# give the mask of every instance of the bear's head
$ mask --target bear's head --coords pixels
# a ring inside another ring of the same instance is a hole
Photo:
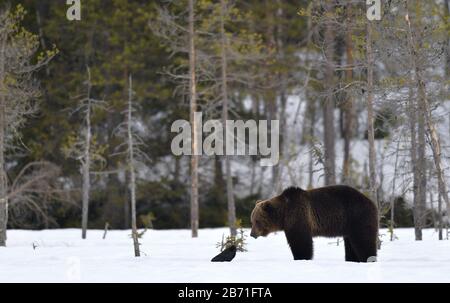
[[[271,199],[262,201],[257,201],[255,206],[251,214],[251,219],[252,227],[251,231],[250,236],[256,239],[257,237],[261,236],[266,237],[269,233],[282,230],[282,220],[280,215],[282,207],[282,197],[278,196]]]
[[[291,225],[292,221],[295,222],[296,218],[295,214],[303,208],[302,203],[308,199],[305,191],[297,187],[289,187],[282,192],[281,195],[275,197],[268,200],[261,201],[257,201],[255,206],[251,214],[251,219],[252,227],[250,236],[256,239],[257,237],[262,236],[264,237],[273,232],[280,231]]]

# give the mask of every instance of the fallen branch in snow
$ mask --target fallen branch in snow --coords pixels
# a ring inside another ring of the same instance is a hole
[[[343,243],[343,239],[339,238],[335,241],[334,242],[330,242],[328,243],[329,245],[336,244],[336,246],[340,246],[339,245],[342,241]]]

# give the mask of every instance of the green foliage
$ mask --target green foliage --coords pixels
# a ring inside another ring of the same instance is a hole
[[[227,219],[227,208],[225,192],[224,188],[220,188],[220,186],[212,185],[206,194],[203,199],[200,200],[200,211],[199,216],[200,220],[200,227],[223,227]],[[238,205],[238,202],[235,203]]]
[[[413,227],[414,225],[413,215],[413,211],[411,207],[409,207],[403,197],[396,197],[394,203],[394,220],[395,224],[394,227]],[[381,219],[380,225],[390,227],[390,207],[385,214]]]
[[[6,102],[5,104],[4,113],[7,125],[5,129],[6,133],[6,145],[15,139],[21,140],[22,136],[21,130],[29,118],[38,111],[38,98],[42,95],[37,83],[37,72],[42,68],[49,63],[52,58],[57,54],[57,50],[53,49],[43,53],[38,53],[39,43],[38,36],[27,30],[23,25],[27,12],[21,4],[17,4],[12,10],[9,6],[0,6],[0,33],[2,37],[2,48],[4,49],[2,61],[8,62],[3,67],[4,70],[1,76],[1,82],[2,94]]]
[[[188,188],[181,183],[165,178],[158,182],[144,182],[145,186],[141,183],[138,184],[137,197],[137,214],[143,214],[154,213],[155,217],[153,220],[153,228],[158,229],[181,228],[189,228],[189,195]]]
[[[85,95],[86,65],[92,67],[92,95],[108,102],[108,110],[92,111],[92,151],[98,161],[92,170],[115,171],[122,166],[123,158],[113,155],[121,142],[111,134],[121,120],[129,73],[133,74],[136,101],[139,106],[138,114],[151,134],[151,141],[147,136],[145,150],[154,163],[161,157],[170,156],[169,121],[177,120],[184,110],[172,94],[173,85],[161,77],[160,73],[170,59],[147,24],[156,12],[149,1],[132,1],[115,0],[107,2],[96,0],[83,2],[83,22],[68,22],[65,16],[67,7],[64,2],[54,1],[11,0],[12,4],[22,3],[16,15],[23,20],[23,28],[16,36],[22,39],[27,38],[37,52],[33,59],[35,65],[58,53],[46,68],[41,69],[38,74],[43,90],[39,114],[30,118],[22,133],[22,141],[28,152],[11,158],[11,173],[28,162],[45,159],[60,166],[67,181],[67,190],[73,200],[81,200],[76,191],[80,187],[79,164],[71,157],[76,155],[76,147],[83,138],[78,135],[78,130],[83,129],[85,123],[83,114],[69,115],[68,108],[75,108],[80,96]],[[114,173],[93,175],[89,223],[94,228],[102,228],[106,220],[115,228],[126,228],[128,217],[126,206],[127,187],[124,180]],[[55,226],[66,227],[77,227],[80,208],[72,204],[55,203],[48,210],[48,216],[55,219]],[[173,221],[162,215],[157,218],[168,222],[166,228],[172,224],[186,227],[188,223],[187,216],[182,215],[177,219],[175,214]],[[140,184],[137,195],[142,199],[143,195],[156,196],[139,189],[147,186]],[[147,209],[146,200],[140,207],[144,214],[154,210]],[[170,192],[161,181],[159,187]],[[170,218],[170,211],[163,210]],[[149,188],[154,188],[152,182],[149,182]],[[24,14],[24,6],[29,13]],[[160,203],[168,202],[163,198]]]
[[[245,227],[251,227],[250,215],[255,205],[255,202],[261,198],[258,194],[252,194],[254,195],[250,195],[243,198],[236,199],[236,217],[241,218],[240,223],[240,224]]]
[[[145,215],[140,215],[139,218],[142,223],[143,224],[145,228],[153,228],[153,223],[152,223],[156,218],[156,217],[153,212],[150,212]]]
[[[386,223],[390,224],[388,226],[388,230],[390,241],[393,241],[398,239],[399,238],[395,235],[394,230],[394,226],[395,225],[391,224],[391,220],[387,220],[389,221]]]

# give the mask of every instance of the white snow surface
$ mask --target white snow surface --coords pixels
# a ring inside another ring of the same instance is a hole
[[[109,231],[105,240],[102,239],[103,230],[89,230],[87,240],[81,240],[81,230],[69,229],[34,231],[12,230],[8,232],[8,247],[0,249],[0,282],[173,282],[202,282],[206,283],[225,282],[308,282],[443,282],[450,282],[450,240],[439,241],[436,231],[432,229],[424,230],[424,241],[414,241],[414,229],[396,229],[397,240],[390,242],[386,230],[382,231],[382,248],[379,252],[378,262],[361,264],[344,262],[344,246],[342,242],[337,246],[336,239],[314,238],[314,259],[309,261],[293,261],[283,232],[270,235],[266,238],[247,239],[248,252],[239,252],[231,263],[213,263],[209,261],[219,252],[215,245],[229,229],[223,228],[216,229],[200,229],[198,238],[191,238],[189,230],[148,230],[141,240],[142,257],[134,258],[130,231]]]

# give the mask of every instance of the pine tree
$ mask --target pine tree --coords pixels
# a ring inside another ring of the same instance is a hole
[[[21,130],[27,118],[38,110],[37,98],[41,95],[34,77],[35,72],[47,64],[56,53],[56,50],[38,54],[39,41],[37,36],[31,33],[20,25],[26,13],[24,6],[18,5],[15,9],[11,9],[7,6],[0,7],[0,246],[6,246],[6,232],[8,220],[8,181],[5,156],[7,152],[17,148],[17,140],[21,135]]]

